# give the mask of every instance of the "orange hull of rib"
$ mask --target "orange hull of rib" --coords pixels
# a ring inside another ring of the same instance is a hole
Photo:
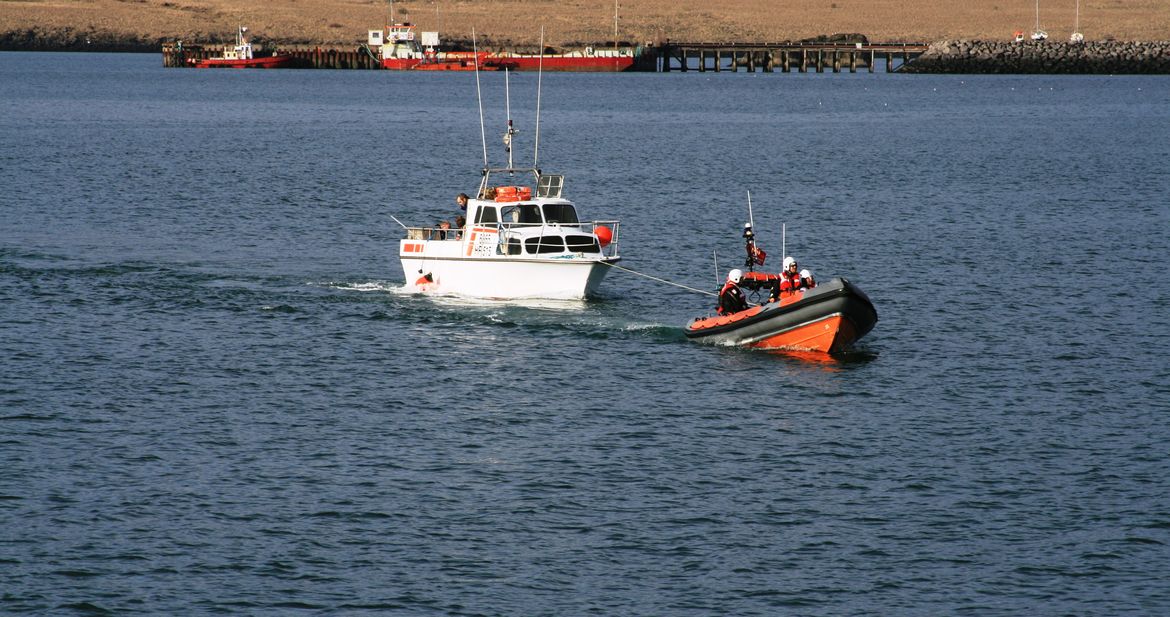
[[[851,343],[857,338],[853,325],[839,313],[771,336],[751,344],[750,347],[761,349],[781,349],[818,351],[826,353],[840,350]]]

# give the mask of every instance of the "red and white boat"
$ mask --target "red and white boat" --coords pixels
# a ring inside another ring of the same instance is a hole
[[[542,69],[547,71],[618,72],[628,70],[634,63],[638,50],[631,48],[597,49],[588,46],[584,50],[555,54],[527,54],[507,51],[493,52],[439,52],[440,39],[437,32],[417,32],[415,25],[408,23],[396,23],[383,30],[369,30],[367,45],[378,54],[383,68],[393,70],[475,70],[477,56],[480,70],[538,71]]]
[[[586,47],[584,50],[550,54],[524,54],[513,52],[499,52],[486,54],[484,64],[519,71],[538,71],[543,64],[543,71],[597,72],[620,72],[628,70],[633,66],[637,50],[628,48],[604,49]]]
[[[437,51],[439,41],[438,32],[426,32],[418,33],[415,25],[408,23],[396,23],[383,30],[369,30],[367,45],[379,55],[382,68],[391,70],[476,71],[475,53],[450,54]],[[484,54],[480,53],[480,69],[492,69],[483,65]]]
[[[287,55],[281,55],[274,53],[268,56],[255,56],[246,27],[240,26],[237,31],[235,45],[224,45],[219,56],[207,58],[192,58],[188,60],[194,68],[281,68],[290,67],[295,64],[295,58]]]

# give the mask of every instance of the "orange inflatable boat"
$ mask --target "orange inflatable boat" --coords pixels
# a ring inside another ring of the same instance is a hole
[[[814,288],[782,294],[779,301],[762,304],[734,314],[696,319],[685,328],[687,338],[702,342],[762,349],[815,351],[829,353],[842,351],[871,330],[878,320],[876,311],[867,295],[846,279],[835,278]]]

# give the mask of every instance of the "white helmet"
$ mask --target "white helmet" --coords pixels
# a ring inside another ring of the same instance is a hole
[[[728,275],[728,280],[735,283],[739,283],[742,277],[742,271],[738,269],[732,269]]]
[[[806,279],[812,277],[811,273],[808,269],[804,269],[800,272],[799,276]]]
[[[783,261],[783,270],[788,270],[790,266],[797,261],[792,257],[785,257]]]

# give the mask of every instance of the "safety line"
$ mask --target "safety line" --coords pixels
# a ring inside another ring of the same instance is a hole
[[[711,292],[697,289],[680,284],[664,279],[638,272],[634,270],[611,263],[602,261],[602,263],[610,267],[625,271],[643,277],[694,292],[715,297],[718,297],[718,294]]]

